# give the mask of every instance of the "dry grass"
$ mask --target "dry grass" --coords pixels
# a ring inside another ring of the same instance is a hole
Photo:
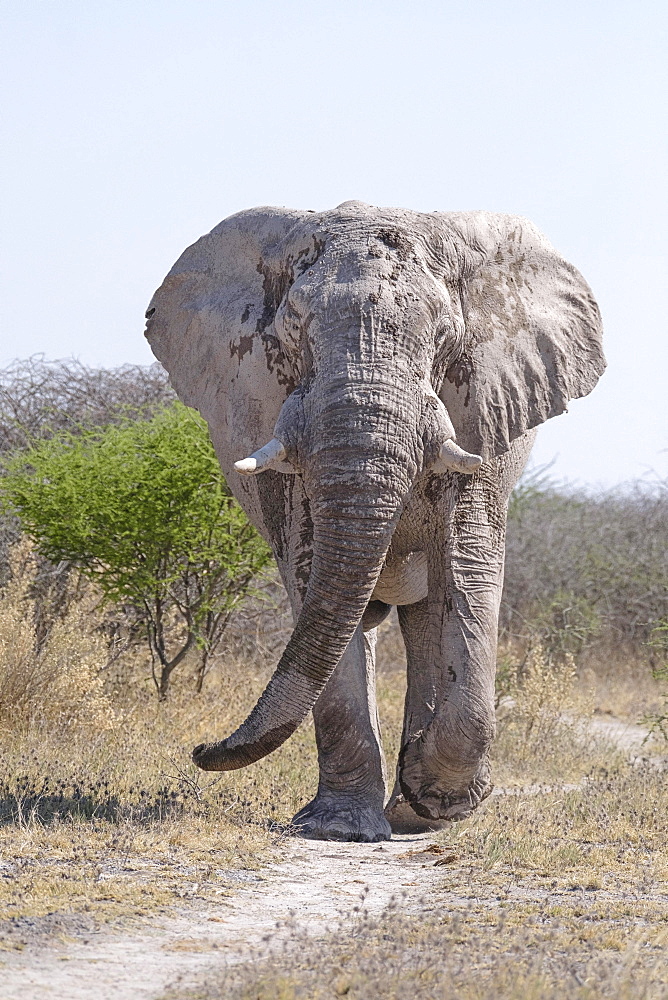
[[[0,782],[0,856],[5,864],[0,883],[0,918],[40,915],[56,910],[97,912],[101,918],[126,911],[134,914],[184,898],[215,898],[223,883],[211,873],[237,868],[257,868],[279,836],[271,832],[272,815],[291,813],[302,773],[297,744],[277,758],[269,772],[249,774],[243,782],[202,782],[186,762],[192,739],[186,745],[176,743],[176,733],[192,721],[183,714],[157,720],[147,711],[138,721],[143,729],[133,737],[119,731],[100,740],[67,740],[35,729],[23,745],[11,745],[3,751],[0,765],[7,777]]]
[[[52,623],[45,636],[40,636],[36,623],[37,613],[31,593],[37,570],[32,543],[24,537],[9,552],[9,581],[0,593],[0,725],[16,731],[38,721],[46,721],[51,726],[73,730],[82,727],[101,731],[113,726],[115,717],[110,698],[105,694],[102,673],[107,657],[104,639],[90,624],[97,600],[90,590],[70,601],[65,614]]]
[[[225,869],[257,868],[281,836],[276,824],[287,822],[315,786],[316,778],[312,728],[306,728],[268,761],[244,772],[217,776],[205,775],[189,762],[190,749],[207,734],[228,732],[243,714],[240,706],[262,686],[246,678],[242,693],[232,684],[212,706],[201,699],[174,698],[168,706],[157,706],[148,696],[130,709],[117,702],[115,725],[102,731],[57,732],[44,721],[18,733],[4,735],[0,766],[0,857],[5,865],[0,882],[0,917],[39,915],[58,910],[93,910],[103,918],[124,912],[138,913],[185,898],[215,899],[224,883]]]
[[[550,901],[527,903],[500,900],[494,908],[473,905],[456,913],[429,914],[423,919],[403,917],[397,907],[376,920],[352,916],[331,937],[317,942],[295,931],[284,954],[250,967],[232,967],[218,980],[192,990],[167,994],[180,1000],[326,1000],[343,995],[353,1000],[508,1000],[596,1000],[603,997],[618,1000],[659,1000],[668,996],[668,984],[663,957],[668,939],[665,910],[659,918],[652,908],[638,907],[632,912],[615,904],[554,906]]]
[[[54,622],[45,639],[39,642],[30,592],[34,566],[29,549],[23,543],[12,554],[13,575],[0,597],[0,919],[42,915],[56,911],[91,912],[104,919],[122,914],[140,914],[185,898],[215,899],[225,888],[225,870],[257,867],[281,836],[278,825],[286,823],[317,785],[313,729],[307,725],[285,747],[252,769],[221,775],[205,775],[189,762],[192,747],[206,738],[233,730],[267,682],[269,661],[245,669],[235,662],[220,664],[203,696],[193,696],[193,677],[185,675],[168,704],[157,704],[150,679],[150,665],[136,652],[109,667],[100,631],[103,621],[89,592],[71,604],[63,619]]]
[[[618,757],[604,774],[597,754],[582,761],[592,772],[588,780],[568,791],[557,787],[537,795],[522,794],[493,797],[473,818],[435,835],[437,847],[424,853],[426,863],[441,864],[442,884],[425,902],[423,916],[403,913],[401,897],[378,918],[370,918],[361,906],[343,915],[337,931],[323,938],[311,937],[297,927],[288,927],[277,937],[281,944],[249,957],[247,961],[224,969],[195,988],[173,990],[166,995],[171,1000],[325,1000],[342,995],[354,1000],[556,1000],[566,997],[581,1000],[658,1000],[668,997],[668,787],[665,768],[654,762],[634,766]]]
[[[617,703],[603,667],[591,662],[578,679],[568,658],[555,667],[538,647],[526,660],[511,648],[504,651],[508,696],[502,705],[494,762],[496,782],[519,792],[491,798],[475,816],[435,837],[447,851],[439,904],[421,920],[401,915],[401,904],[378,920],[348,916],[338,936],[310,942],[294,930],[282,955],[240,965],[227,977],[180,996],[247,998],[355,997],[374,998],[581,998],[665,997],[668,857],[668,786],[660,762],[630,765],[616,748],[590,735],[583,719],[598,707],[632,715],[628,698]],[[193,680],[185,670],[168,703],[159,706],[151,689],[149,665],[136,654],[105,669],[93,604],[76,603],[63,624],[38,643],[31,614],[28,552],[0,601],[0,645],[5,650],[0,682],[16,705],[1,715],[0,794],[0,918],[38,917],[50,913],[86,913],[96,922],[164,910],[191,898],[213,902],[233,890],[233,868],[259,869],[280,844],[280,828],[315,791],[317,774],[312,725],[306,724],[282,749],[251,768],[222,775],[204,775],[188,762],[193,744],[230,731],[244,716],[265,683],[274,661],[273,643],[245,663],[231,655],[219,659],[202,696],[193,696]],[[378,691],[390,769],[398,749],[405,679],[396,625],[387,624],[380,634]],[[633,704],[645,710],[661,696],[648,670],[636,676]],[[520,790],[542,784],[540,795]],[[619,690],[628,692],[628,676],[622,677]],[[82,670],[90,686],[81,691]]]

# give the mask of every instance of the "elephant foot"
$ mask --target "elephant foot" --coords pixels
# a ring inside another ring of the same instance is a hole
[[[375,842],[391,839],[392,830],[389,823],[382,812],[357,799],[348,798],[341,796],[333,797],[319,794],[293,817],[292,824],[297,835],[310,839],[350,842]]]
[[[439,819],[450,822],[461,821],[469,818],[481,802],[488,797],[493,789],[494,785],[490,783],[486,786],[473,786],[463,795],[455,795],[451,793],[432,792],[422,793],[420,799],[411,803],[413,810],[421,816],[434,820]]]
[[[494,787],[491,781],[491,771],[488,761],[484,760],[480,765],[475,776],[464,790],[450,789],[442,779],[427,778],[419,768],[404,767],[400,774],[400,786],[406,800],[417,815],[431,821],[445,820],[450,822],[467,819],[484,799],[490,795]]]
[[[418,815],[402,794],[393,796],[385,809],[385,814],[394,835],[416,834],[441,830],[446,824],[446,820],[432,820]]]

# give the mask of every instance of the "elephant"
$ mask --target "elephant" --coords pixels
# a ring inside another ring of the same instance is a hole
[[[538,424],[565,411],[569,400],[589,394],[605,368],[600,311],[584,279],[527,219],[484,211],[425,213],[349,201],[322,213],[262,206],[230,216],[183,252],[148,307],[146,337],[181,400],[202,413],[227,482],[250,519],[271,546],[292,607],[295,628],[264,692],[244,722],[227,739],[195,747],[192,760],[204,770],[230,770],[247,766],[278,748],[313,711],[319,766],[318,793],[293,819],[294,827],[307,837],[368,842],[389,839],[395,826],[412,817],[419,826],[466,818],[492,790],[489,750],[495,734],[494,681],[508,500],[529,455]],[[386,774],[374,689],[376,627],[395,605],[407,656],[405,716],[394,790],[387,805]]]

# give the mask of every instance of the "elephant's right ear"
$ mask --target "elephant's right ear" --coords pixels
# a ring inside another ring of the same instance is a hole
[[[456,430],[458,444],[467,451],[489,458],[507,451],[512,441],[529,429],[566,410],[569,400],[590,393],[606,366],[601,345],[602,330],[600,314],[589,287],[577,270],[560,256],[542,234],[526,219],[480,212],[442,215],[443,251],[457,280],[449,287],[459,296],[465,333],[459,355],[447,371],[440,393]]]
[[[308,214],[276,208],[258,208],[229,217],[183,253],[153,297],[148,309],[146,335],[154,353],[170,374],[170,381],[182,400],[200,411],[208,421],[222,419],[238,442],[239,455],[262,444],[262,436],[271,430],[285,395],[291,391],[289,366],[270,328],[277,309],[293,278],[291,260],[278,250],[287,235]],[[232,384],[240,380],[256,384],[254,391],[259,396],[256,419],[233,412],[220,412],[227,399],[233,399]],[[238,434],[234,434],[234,422],[239,421]]]

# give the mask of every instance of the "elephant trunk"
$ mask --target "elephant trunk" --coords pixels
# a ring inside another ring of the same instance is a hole
[[[313,556],[307,590],[295,628],[270,682],[245,722],[226,740],[197,747],[193,753],[194,763],[206,770],[231,770],[251,764],[279,747],[302,722],[324,688],[358,626],[378,578],[405,499],[416,473],[414,442],[399,414],[384,414],[380,431],[376,406],[368,404],[363,421],[353,427],[345,415],[345,407],[339,404],[320,413],[319,426],[327,430],[318,436],[318,447],[310,442],[308,459],[303,462],[305,485],[310,498],[313,527]],[[405,432],[388,439],[388,427],[403,426]]]

